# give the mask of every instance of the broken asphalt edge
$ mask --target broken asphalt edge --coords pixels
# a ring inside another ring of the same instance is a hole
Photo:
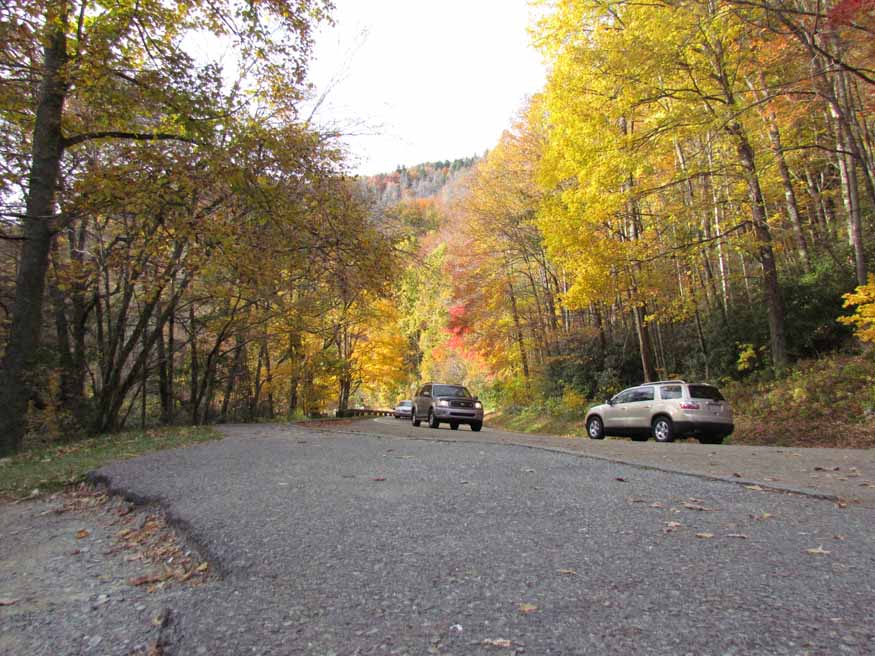
[[[182,539],[188,548],[196,552],[201,558],[209,563],[212,575],[221,580],[227,579],[229,573],[218,556],[207,545],[190,523],[173,512],[172,505],[160,496],[149,496],[139,494],[114,482],[110,476],[95,469],[85,475],[86,482],[104,489],[108,495],[121,498],[139,508],[155,507],[160,512],[166,522]]]

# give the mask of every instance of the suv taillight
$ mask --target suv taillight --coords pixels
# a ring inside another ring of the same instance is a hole
[[[700,404],[693,402],[681,402],[679,406],[681,409],[688,410],[696,410],[700,409]]]

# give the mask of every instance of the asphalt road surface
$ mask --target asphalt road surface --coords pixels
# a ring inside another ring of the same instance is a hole
[[[230,427],[223,441],[124,461],[100,471],[114,489],[163,504],[221,573],[221,581],[173,596],[165,647],[166,654],[305,654],[309,655],[424,654],[875,654],[875,516],[871,508],[549,450],[497,443],[497,433],[417,429],[388,418],[321,428],[271,425]]]

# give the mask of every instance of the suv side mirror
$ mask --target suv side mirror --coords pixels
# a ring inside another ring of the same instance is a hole
[[[615,403],[614,402],[612,398],[608,398],[606,399],[605,399],[604,403],[611,406]]]

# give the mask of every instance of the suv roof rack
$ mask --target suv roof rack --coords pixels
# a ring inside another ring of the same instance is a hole
[[[688,384],[683,380],[661,380],[657,381],[654,381],[640,384],[642,385],[640,386],[647,385],[671,384]]]

